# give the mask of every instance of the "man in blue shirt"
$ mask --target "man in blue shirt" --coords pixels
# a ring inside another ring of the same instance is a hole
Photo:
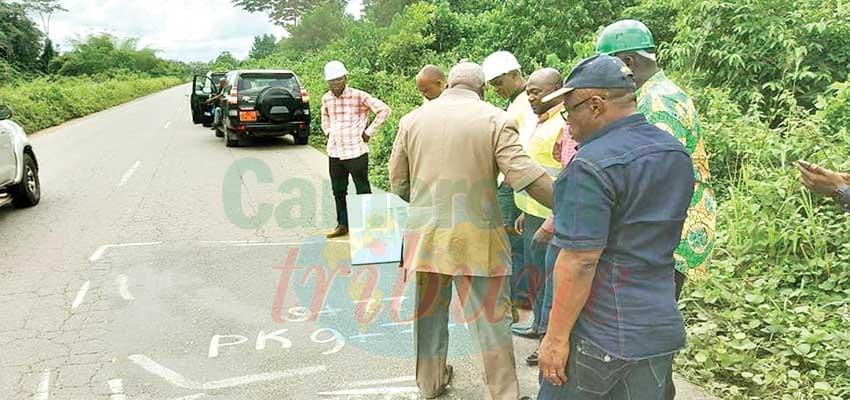
[[[564,87],[548,97],[564,96],[565,115],[573,137],[579,144],[578,153],[555,183],[555,233],[551,243],[560,249],[554,269],[555,294],[547,333],[541,345],[539,362],[541,387],[538,399],[611,399],[660,400],[664,398],[667,377],[675,354],[686,345],[683,320],[675,299],[674,264],[673,252],[678,244],[694,187],[693,164],[683,145],[671,135],[651,125],[636,111],[635,84],[632,71],[616,57],[599,55],[580,62],[565,81]]]

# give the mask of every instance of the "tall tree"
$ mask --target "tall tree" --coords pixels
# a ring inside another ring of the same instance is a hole
[[[291,35],[286,41],[285,45],[299,51],[311,50],[323,47],[336,39],[343,38],[351,26],[352,18],[345,14],[344,3],[339,1],[326,1],[304,15],[303,20],[299,25],[287,28]]]
[[[405,7],[418,1],[416,0],[364,0],[363,4],[366,16],[377,24],[383,26],[388,26],[392,21],[395,16],[400,14],[404,11]]]
[[[338,3],[344,6],[348,2],[345,0],[231,0],[234,5],[241,7],[250,12],[263,12],[268,14],[271,21],[279,25],[284,26],[298,25],[302,17],[319,5],[330,1]]]
[[[49,65],[52,59],[54,59],[57,53],[54,47],[53,43],[49,37],[46,37],[43,50],[39,58],[39,63],[42,71],[49,74]]]
[[[20,4],[7,2],[0,0],[0,58],[4,59],[10,64],[18,68],[29,70],[34,70],[38,68],[37,60],[42,47],[42,34],[26,14],[27,10]]]
[[[250,58],[257,60],[264,58],[273,54],[275,50],[276,44],[276,38],[270,34],[259,36],[255,36],[253,46],[249,54]]]
[[[26,9],[39,15],[42,23],[42,30],[46,36],[49,36],[50,20],[53,14],[57,12],[68,11],[59,4],[58,0],[22,0],[22,4]]]

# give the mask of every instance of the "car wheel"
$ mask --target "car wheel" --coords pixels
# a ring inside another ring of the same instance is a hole
[[[295,137],[295,144],[300,145],[304,145],[308,144],[309,138],[309,137],[305,135],[306,136],[299,136]]]
[[[239,143],[238,139],[233,139],[230,130],[225,126],[223,126],[224,133],[223,134],[225,141],[226,147],[237,147]]]
[[[222,130],[217,127],[215,129],[214,127],[215,136],[219,138],[223,137],[224,135],[222,131]]]
[[[10,191],[13,203],[16,207],[23,208],[31,207],[37,205],[40,200],[40,181],[38,175],[38,169],[34,159],[30,155],[25,153],[23,161],[23,176],[21,182],[14,186]]]

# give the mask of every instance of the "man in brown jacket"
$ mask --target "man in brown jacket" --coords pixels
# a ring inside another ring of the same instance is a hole
[[[525,190],[543,205],[552,206],[552,179],[524,153],[518,139],[516,121],[505,112],[483,101],[485,80],[482,68],[475,63],[460,63],[453,68],[449,77],[449,88],[442,95],[401,119],[389,166],[392,191],[410,202],[405,241],[404,268],[416,275],[416,318],[414,323],[417,383],[424,397],[433,398],[443,394],[452,377],[452,368],[446,364],[448,341],[448,313],[453,282],[465,317],[459,324],[467,323],[477,344],[476,355],[483,368],[487,399],[518,399],[518,388],[510,327],[510,247],[497,202],[497,175],[501,171],[514,190]]]

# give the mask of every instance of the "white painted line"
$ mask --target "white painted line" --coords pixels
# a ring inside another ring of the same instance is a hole
[[[171,400],[193,400],[201,398],[206,396],[206,394],[204,393],[200,393],[198,394],[197,394],[186,396],[181,397],[173,399]]]
[[[35,397],[36,400],[47,400],[49,397],[50,375],[50,370],[46,369],[42,371],[41,377]]]
[[[82,302],[90,286],[90,281],[86,281],[79,290],[72,304],[72,309],[74,309],[78,307]]]
[[[169,121],[165,124],[164,129],[168,129],[170,125],[171,122]]]
[[[413,325],[414,323],[414,321],[402,321],[404,322],[399,322],[387,323],[380,325],[383,327],[403,326],[409,325]]]
[[[95,252],[89,257],[89,261],[93,263],[102,257],[106,250],[110,248],[117,247],[129,247],[146,246],[157,245],[162,244],[161,240],[160,242],[140,242],[136,243],[114,244],[109,244],[103,245],[97,248]]]
[[[398,300],[403,301],[408,297],[404,296],[399,296],[395,297],[386,297],[380,300],[383,301],[393,301]],[[352,302],[356,304],[363,303],[372,303],[376,301],[375,299],[363,299],[361,300],[356,300]]]
[[[376,380],[365,380],[353,382],[348,386],[355,387],[372,386],[396,383],[408,382],[417,380],[415,376],[402,376],[402,377],[386,379]]]
[[[323,365],[303,368],[256,374],[208,382],[202,384],[184,377],[178,373],[152,360],[146,356],[139,354],[129,356],[129,359],[147,371],[164,379],[173,385],[186,389],[203,390],[219,389],[249,384],[259,382],[283,379],[290,377],[315,374],[326,371],[327,367]]]
[[[108,381],[108,385],[110,390],[112,394],[110,396],[111,400],[126,400],[127,398],[125,394],[124,395],[123,383],[121,379],[113,379]]]
[[[374,333],[370,334],[363,334],[351,336],[349,338],[350,340],[355,339],[361,339],[361,342],[365,342],[367,338],[374,337],[384,336],[386,334],[382,333]]]
[[[136,161],[136,163],[128,170],[125,173],[122,177],[120,182],[118,186],[120,187],[125,185],[141,164],[141,161]]]
[[[116,281],[119,287],[119,292],[122,298],[125,300],[131,301],[135,299],[129,291],[128,284],[128,277],[123,274],[117,276]]]
[[[409,387],[389,387],[377,388],[355,389],[344,390],[329,392],[319,392],[318,395],[323,396],[351,396],[374,395],[406,394],[407,393],[414,394],[419,392],[418,387]]]

